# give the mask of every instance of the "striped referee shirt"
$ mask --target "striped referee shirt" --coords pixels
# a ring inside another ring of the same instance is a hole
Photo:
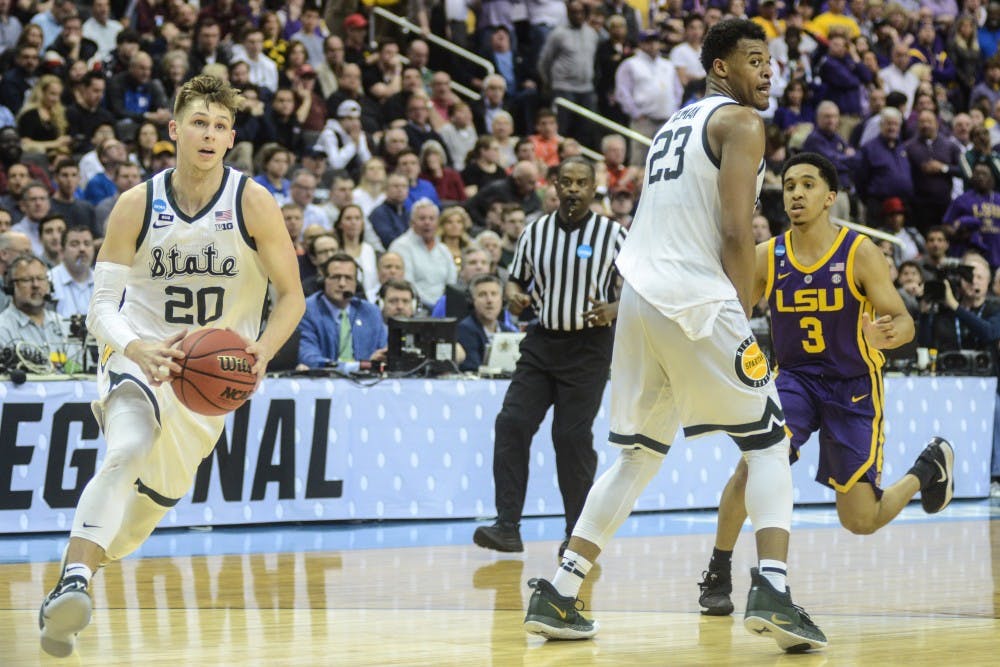
[[[542,328],[560,331],[578,331],[592,327],[586,323],[582,314],[592,308],[589,298],[607,302],[615,299],[614,287],[617,274],[614,263],[627,234],[623,226],[609,218],[593,213],[573,230],[559,225],[557,211],[538,219],[527,226],[519,238],[509,269],[510,277],[526,288],[530,285],[530,294]]]

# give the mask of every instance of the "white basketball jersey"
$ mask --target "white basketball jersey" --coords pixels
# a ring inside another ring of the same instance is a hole
[[[719,95],[712,95],[675,112],[656,134],[647,157],[644,185],[637,211],[617,263],[620,272],[637,293],[668,317],[676,317],[680,312],[699,305],[737,299],[737,294],[722,265],[721,204],[718,186],[719,157],[711,154],[707,132],[708,122],[712,114],[722,106],[736,104],[735,100]],[[762,160],[757,176],[757,194],[762,186],[764,165]]]
[[[142,339],[162,340],[186,328],[190,331],[208,327],[233,329],[249,341],[258,339],[268,280],[252,239],[246,229],[240,202],[247,178],[237,171],[227,167],[219,190],[209,204],[192,217],[185,216],[175,202],[169,180],[174,170],[168,169],[154,176],[147,185],[147,205],[134,261],[127,281],[122,312]]]

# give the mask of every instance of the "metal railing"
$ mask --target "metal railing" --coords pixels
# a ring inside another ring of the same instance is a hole
[[[838,225],[879,240],[884,240],[902,247],[903,245],[902,241],[894,236],[883,231],[872,228],[868,226],[846,220],[841,218],[831,217],[830,220]]]
[[[474,101],[478,101],[481,99],[481,95],[473,90],[452,80],[449,85],[451,90],[468,98]],[[403,64],[409,64],[410,61],[408,57],[400,55],[400,59]]]
[[[571,101],[562,97],[556,97],[554,103],[558,106],[563,107],[593,122],[601,125],[615,132],[650,147],[652,143],[651,139],[624,126]]]
[[[489,74],[495,74],[495,69],[492,63],[476,54],[432,33],[426,33],[417,25],[380,7],[375,7],[372,11],[372,16],[376,16],[396,24],[406,31],[419,34],[421,38],[463,58],[472,62],[484,69]]]

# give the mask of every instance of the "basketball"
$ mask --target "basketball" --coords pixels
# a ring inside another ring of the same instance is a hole
[[[191,333],[182,340],[179,348],[187,355],[177,363],[181,366],[181,372],[172,379],[171,385],[180,402],[194,412],[204,415],[214,416],[223,415],[240,407],[257,388],[257,377],[251,370],[255,360],[254,356],[245,352],[247,342],[237,333],[229,329],[208,328]]]

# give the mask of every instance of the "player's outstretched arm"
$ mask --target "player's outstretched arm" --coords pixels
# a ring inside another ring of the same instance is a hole
[[[254,238],[259,256],[267,274],[277,293],[277,299],[266,326],[259,339],[248,346],[247,351],[255,355],[257,361],[253,370],[260,378],[264,374],[267,364],[294,331],[305,311],[305,305],[303,289],[299,276],[296,255],[281,213],[274,198],[259,184],[248,180],[243,195],[242,207],[248,232]]]
[[[185,355],[172,346],[183,337],[185,331],[165,341],[142,341],[128,321],[118,310],[135,255],[136,247],[146,214],[146,189],[149,185],[145,183],[134,187],[122,194],[108,218],[105,237],[98,256],[94,274],[94,291],[87,319],[88,328],[102,344],[108,345],[140,366],[150,383],[155,386],[181,370],[176,361]]]
[[[892,349],[905,344],[914,338],[915,330],[914,322],[891,279],[885,257],[871,241],[865,239],[860,243],[855,255],[855,279],[859,287],[872,303],[875,309],[876,319],[872,321],[867,314],[863,314],[862,326],[863,334],[870,345],[877,349]]]
[[[754,303],[755,254],[751,222],[757,194],[756,180],[764,149],[764,135],[763,124],[758,114],[749,107],[732,105],[720,108],[709,122],[709,139],[713,149],[720,159],[720,171],[718,185],[721,203],[722,261],[724,270],[734,286],[745,313],[749,316]]]

